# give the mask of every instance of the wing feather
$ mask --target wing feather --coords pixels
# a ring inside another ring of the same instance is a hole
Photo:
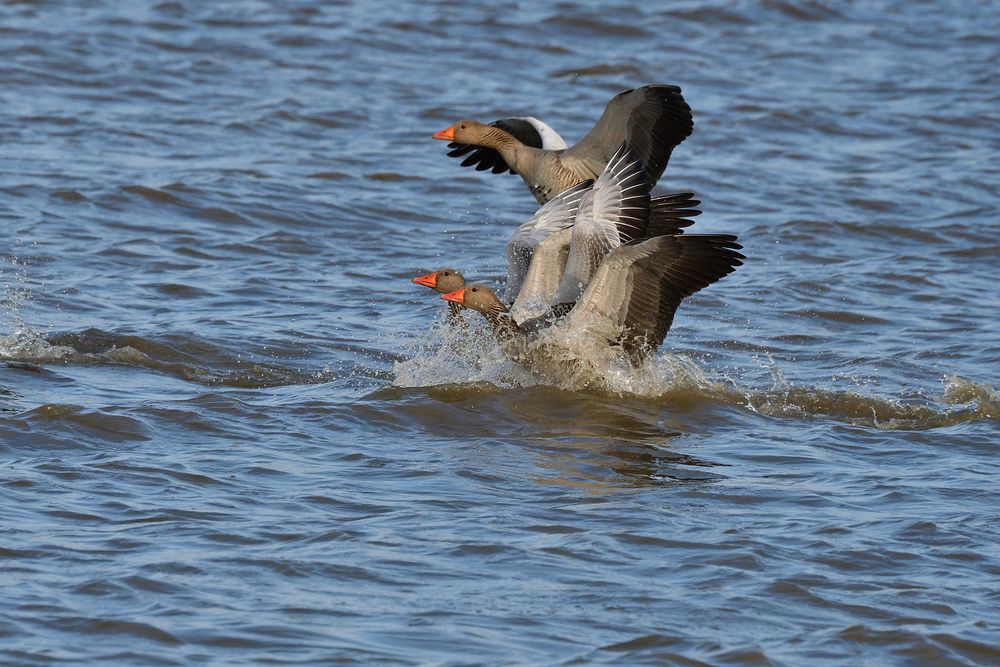
[[[586,330],[612,344],[619,345],[637,363],[661,343],[671,325],[677,308],[684,298],[717,281],[740,266],[745,258],[739,251],[742,247],[732,235],[686,235],[661,236],[632,243],[615,250],[604,259],[593,279],[569,315],[568,326]]]
[[[527,221],[517,228],[507,245],[508,273],[505,296],[508,301],[512,301],[517,297],[529,268],[536,247],[553,233],[571,226],[576,218],[582,198],[593,185],[593,181],[589,180],[580,183],[559,194],[544,205]]]
[[[688,219],[700,215],[702,211],[697,208],[702,202],[694,198],[694,194],[689,192],[684,192],[651,198],[649,220],[645,235],[648,239],[655,236],[680,234],[687,227],[693,224],[693,220]]]
[[[644,235],[648,224],[650,205],[649,187],[645,179],[642,162],[624,142],[612,157],[591,190],[582,199],[574,225],[568,260],[556,298],[557,302],[574,302],[584,290],[606,254],[616,248]]]
[[[563,163],[579,162],[587,165],[595,173],[600,172],[600,165],[609,160],[623,140],[632,146],[644,164],[649,185],[654,185],[663,173],[673,149],[687,138],[693,130],[693,120],[690,108],[684,99],[680,87],[669,85],[650,85],[622,92],[609,101],[601,117],[587,135],[562,154]]]

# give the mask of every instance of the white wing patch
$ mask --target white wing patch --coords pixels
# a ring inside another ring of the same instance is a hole
[[[550,126],[543,122],[533,117],[520,117],[519,119],[527,122],[532,125],[539,134],[542,141],[542,149],[547,150],[566,150],[568,146],[564,139]]]
[[[581,202],[573,229],[573,234],[567,266],[556,299],[557,303],[574,302],[586,288],[605,255],[623,244],[644,234],[648,224],[649,212],[649,187],[646,181],[641,160],[623,143],[594,185]]]
[[[515,299],[527,273],[535,248],[552,234],[573,225],[582,199],[594,184],[588,180],[573,186],[549,201],[515,231],[507,245],[508,273],[505,296],[509,302]]]

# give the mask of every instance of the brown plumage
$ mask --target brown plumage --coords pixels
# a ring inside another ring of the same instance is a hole
[[[464,276],[454,269],[446,267],[424,275],[413,278],[411,282],[430,288],[441,294],[445,294],[460,289],[465,286]],[[460,312],[462,306],[449,302],[450,317],[454,321],[461,319]]]
[[[569,309],[586,286],[604,255],[614,248],[633,239],[680,233],[693,222],[689,218],[701,213],[696,207],[699,203],[689,192],[650,199],[649,188],[644,179],[644,166],[635,153],[624,142],[596,182],[587,180],[553,198],[515,232],[507,246],[508,264],[507,301],[515,303],[511,314],[519,320],[540,316],[551,307],[561,303],[563,311]]]
[[[654,185],[663,173],[673,149],[692,133],[693,123],[690,108],[684,100],[679,87],[668,85],[649,85],[624,91],[609,101],[600,119],[585,137],[569,148],[552,150],[528,145],[517,136],[520,132],[504,129],[503,123],[487,125],[475,120],[462,120],[435,134],[433,138],[451,141],[459,147],[452,154],[465,155],[464,146],[479,146],[477,162],[470,163],[468,158],[463,164],[488,164],[496,172],[508,169],[521,176],[539,203],[545,203],[550,198],[584,180],[597,177],[623,142],[627,142],[636,152],[645,165],[645,176],[650,186]]]
[[[661,344],[683,299],[726,276],[742,264],[741,248],[734,235],[692,235],[685,234],[637,240],[616,249],[607,255],[577,303],[562,320],[552,326],[540,327],[537,321],[517,322],[510,315],[507,307],[490,287],[473,283],[441,297],[446,300],[480,312],[489,320],[506,353],[536,374],[547,377],[593,372],[599,373],[599,366],[588,367],[591,361],[605,357],[618,348],[633,365],[638,365]]]

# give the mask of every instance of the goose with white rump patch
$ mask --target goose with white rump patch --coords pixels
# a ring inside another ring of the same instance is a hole
[[[433,138],[452,142],[450,156],[461,157],[471,153],[461,164],[496,173],[507,171],[520,175],[538,202],[542,203],[582,181],[595,178],[601,173],[621,143],[626,142],[634,148],[645,166],[645,176],[649,186],[655,185],[664,171],[673,149],[691,134],[693,127],[691,110],[676,85],[648,85],[621,92],[609,101],[601,117],[587,135],[570,147],[548,126],[532,117],[502,119],[487,125],[475,120],[462,120],[435,134]]]

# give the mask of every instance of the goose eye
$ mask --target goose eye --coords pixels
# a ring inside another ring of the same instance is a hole
[[[476,292],[478,291],[475,287],[474,289],[473,287],[472,292]]]
[[[443,276],[449,276],[450,274],[449,272],[445,272],[444,271]]]
[[[461,124],[460,127],[460,129],[466,129],[466,125],[465,124]]]

